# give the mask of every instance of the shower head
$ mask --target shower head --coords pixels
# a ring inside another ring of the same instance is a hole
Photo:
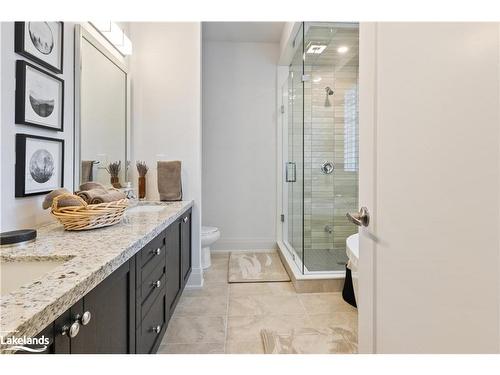
[[[334,91],[328,86],[326,87],[325,88],[326,94],[325,103],[325,107],[330,107],[331,105],[329,98],[329,96],[333,95],[334,93]]]

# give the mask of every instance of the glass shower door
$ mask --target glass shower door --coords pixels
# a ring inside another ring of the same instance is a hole
[[[343,271],[347,261],[345,239],[358,230],[346,218],[346,212],[357,210],[358,180],[358,30],[358,24],[320,23],[305,23],[304,44],[304,98],[304,161],[304,249],[303,256],[305,269],[310,273],[319,272]]]
[[[303,49],[302,45],[303,35],[303,27],[298,32],[295,42],[299,47],[296,52],[289,69],[288,86],[287,121],[283,136],[284,142],[284,167],[285,175],[284,196],[286,195],[287,210],[286,211],[284,237],[287,247],[291,250],[292,256],[298,267],[304,272],[303,263],[304,235],[303,221],[304,219],[304,202],[303,198],[304,184],[304,138],[303,119],[304,111],[303,107],[304,103],[304,93],[302,80],[303,72]]]

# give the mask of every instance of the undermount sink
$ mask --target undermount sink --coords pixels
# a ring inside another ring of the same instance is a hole
[[[0,295],[4,295],[18,289],[22,286],[38,280],[43,276],[68,261],[67,260],[55,259],[47,259],[42,260],[38,259],[33,259],[11,260],[7,261],[0,259]]]
[[[166,208],[164,205],[146,204],[141,204],[134,207],[128,209],[127,211],[130,212],[157,212],[164,210]]]

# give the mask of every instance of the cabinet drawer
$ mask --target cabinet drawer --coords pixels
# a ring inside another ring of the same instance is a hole
[[[156,345],[158,340],[161,340],[166,328],[166,297],[164,293],[153,303],[151,308],[144,318],[140,330],[138,348],[138,353],[150,353]]]
[[[154,270],[142,284],[141,289],[141,297],[142,301],[141,312],[141,317],[144,317],[148,313],[151,308],[151,305],[157,300],[159,295],[166,293],[166,280],[165,267],[159,267]],[[159,303],[158,301],[155,303]]]
[[[141,278],[142,280],[150,274],[157,266],[161,264],[165,264],[166,260],[166,256],[165,237],[163,233],[147,244],[140,254],[139,261],[141,273],[142,274]]]

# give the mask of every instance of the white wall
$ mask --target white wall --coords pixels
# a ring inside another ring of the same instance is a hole
[[[64,186],[70,191],[73,187],[73,77],[74,79],[73,69],[74,23],[65,22],[63,74],[58,76],[65,80],[64,115],[64,132],[59,132],[23,125],[15,125],[15,61],[21,59],[26,60],[35,65],[37,64],[14,53],[14,22],[1,22],[1,29],[1,105],[2,109],[1,116],[1,186],[1,231],[33,227],[38,224],[53,220],[48,211],[43,211],[41,207],[44,195],[29,197],[15,198],[15,133],[22,133],[64,139],[65,143]]]
[[[279,53],[279,43],[241,43],[204,41],[203,48],[203,224],[218,227],[221,231],[221,239],[215,244],[214,249],[257,249],[274,248],[276,243],[276,114],[276,66]]]
[[[36,63],[14,53],[14,22],[1,22],[1,68],[0,72],[1,82],[1,130],[0,134],[1,148],[0,155],[1,167],[0,171],[1,195],[1,212],[0,231],[32,227],[53,220],[48,210],[42,210],[41,203],[44,199],[44,195],[29,197],[15,198],[14,194],[15,188],[15,133],[24,133],[63,139],[65,142],[64,187],[69,190],[73,190],[73,171],[74,167],[73,152],[74,119],[74,30],[76,23],[70,22],[64,22],[64,50],[63,73],[59,77],[63,79],[65,84],[64,111],[64,132],[57,132],[24,125],[17,125],[14,120],[15,98],[15,61],[19,59],[26,60],[35,65]],[[112,53],[121,58],[119,54],[92,26],[85,22],[82,25],[105,45]],[[121,27],[127,32],[129,23],[120,23]],[[123,58],[122,62],[127,63],[127,59]]]
[[[201,169],[201,23],[130,23],[129,28],[134,50],[130,60],[132,79],[132,144],[134,160],[144,160],[150,168],[147,177],[147,199],[158,199],[156,160],[182,160],[183,199],[196,201],[193,211],[193,232],[192,236],[193,250],[193,270],[189,283],[192,287],[202,285],[202,272],[200,266]],[[132,181],[137,184],[136,169],[132,168],[133,173]]]

